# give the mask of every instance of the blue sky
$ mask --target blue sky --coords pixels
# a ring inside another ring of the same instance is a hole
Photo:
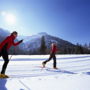
[[[73,43],[89,43],[90,41],[89,39],[90,35],[90,0],[0,0],[0,12],[8,12],[14,14],[16,18],[16,23],[12,25],[8,25],[5,21],[1,14],[0,17],[0,27],[6,29],[10,30],[11,33],[13,30],[17,30],[18,31],[20,35],[31,35],[36,34],[40,32],[47,32],[47,33],[61,38],[65,40],[67,40]]]

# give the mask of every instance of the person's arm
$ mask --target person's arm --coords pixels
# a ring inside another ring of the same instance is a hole
[[[14,42],[13,40],[13,45],[16,46],[23,42],[23,40],[18,41],[20,42],[14,43]]]

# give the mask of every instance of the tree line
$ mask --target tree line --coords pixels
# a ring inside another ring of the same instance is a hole
[[[82,44],[77,43],[76,45],[72,46],[67,46],[61,47],[57,45],[58,50],[57,53],[58,54],[90,54],[90,43],[88,44],[80,45]],[[50,52],[50,48],[47,48],[45,40],[45,39],[44,35],[41,39],[41,45],[40,50],[40,54],[48,54]]]

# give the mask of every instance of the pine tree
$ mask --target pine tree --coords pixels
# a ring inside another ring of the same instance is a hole
[[[90,42],[89,44],[89,47],[88,47],[90,51]]]
[[[86,48],[88,48],[88,46],[86,42],[83,47]]]
[[[41,40],[40,53],[41,54],[46,54],[46,50],[47,48],[45,42],[45,38],[46,37],[42,36]]]
[[[82,46],[81,45],[77,43],[76,48],[76,54],[84,54],[84,50]]]

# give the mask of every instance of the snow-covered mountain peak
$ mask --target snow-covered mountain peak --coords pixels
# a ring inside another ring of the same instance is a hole
[[[37,34],[43,36],[48,35],[46,32],[41,32]]]

